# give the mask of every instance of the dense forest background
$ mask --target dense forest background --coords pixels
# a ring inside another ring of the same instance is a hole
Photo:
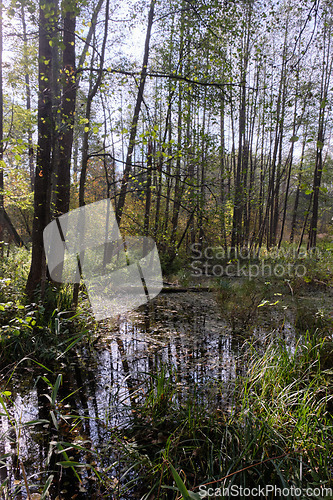
[[[5,1],[2,8],[1,47],[0,131],[1,139],[0,201],[1,229],[10,238],[32,243],[32,261],[27,290],[30,295],[46,273],[42,239],[43,229],[53,218],[79,206],[109,197],[113,200],[118,222],[126,233],[150,235],[157,241],[165,271],[182,254],[189,254],[192,244],[255,249],[280,246],[284,240],[314,248],[319,237],[324,237],[332,231],[332,64],[333,4],[330,0],[276,1],[245,0],[240,2],[228,1],[154,0],[150,2],[82,1],[69,0]]]

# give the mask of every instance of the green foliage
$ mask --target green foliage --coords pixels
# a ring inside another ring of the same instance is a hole
[[[29,271],[30,263],[30,258],[29,251],[24,248],[19,248],[13,245],[8,248],[8,245],[5,245],[0,263],[0,302],[15,301],[19,303],[24,302],[24,289]]]
[[[325,356],[326,342],[317,331],[311,335],[307,332],[298,341],[293,349],[284,341],[273,336],[268,337],[265,353],[253,346],[253,352],[250,356],[248,370],[242,382],[241,394],[242,398],[239,417],[245,423],[249,416],[259,422],[265,432],[262,436],[262,446],[267,449],[267,456],[270,456],[269,447],[275,447],[276,452],[283,451],[287,454],[282,461],[285,471],[289,467],[289,478],[296,484],[301,484],[303,478],[299,476],[298,460],[302,460],[304,471],[303,480],[310,484],[330,481],[329,467],[330,460],[327,445],[332,438],[332,421],[328,410],[332,407],[332,388],[329,375],[322,371],[321,362]],[[320,478],[312,473],[321,468]]]
[[[224,277],[216,279],[214,285],[217,294],[217,298],[224,316],[230,323],[234,331],[247,334],[255,327],[266,322],[268,310],[271,325],[275,325],[273,309],[277,320],[279,317],[282,323],[289,311],[292,316],[296,328],[302,332],[308,329],[312,332],[318,328],[327,333],[332,332],[332,321],[330,295],[330,289],[332,281],[332,251],[330,243],[322,243],[315,252],[307,252],[304,248],[297,252],[297,248],[287,244],[280,249],[275,248],[270,251],[263,250],[258,261],[248,261],[245,269],[247,273],[246,277],[240,276],[236,278]],[[259,270],[259,274],[251,277],[250,273],[253,263]],[[261,273],[261,269],[268,269],[268,274]]]
[[[62,374],[39,364],[43,370],[36,383],[41,384],[48,411],[46,419],[25,424],[12,418],[10,407],[11,392],[6,389],[0,395],[0,405],[17,432],[29,425],[38,432],[42,423],[52,429],[47,463],[52,464],[52,475],[57,475],[60,468],[71,471],[76,481],[82,480],[88,468],[101,498],[142,493],[142,499],[154,495],[161,500],[175,498],[180,493],[184,499],[197,498],[199,484],[208,484],[227,488],[233,486],[254,487],[260,484],[273,484],[280,488],[292,484],[299,487],[331,486],[330,468],[331,464],[330,445],[332,438],[332,421],[330,413],[333,400],[331,379],[332,367],[332,344],[317,332],[313,334],[307,332],[292,346],[286,341],[272,334],[257,342],[245,342],[240,360],[245,369],[232,383],[232,398],[226,405],[220,403],[228,387],[216,379],[205,387],[203,398],[202,386],[194,384],[186,390],[174,370],[166,365],[161,365],[155,373],[142,373],[136,385],[131,390],[131,417],[125,428],[111,428],[114,400],[109,407],[110,431],[102,449],[96,449],[89,441],[73,439],[72,430],[79,429],[82,417],[66,409],[66,400],[70,397],[71,389],[64,392],[62,385]],[[99,467],[108,455],[117,453],[117,460],[112,468]]]
[[[178,273],[183,274],[186,267],[186,257],[179,255],[173,256],[172,252],[167,253],[160,253],[160,259],[162,271],[163,275],[170,276],[177,275]]]
[[[40,362],[51,361],[68,356],[68,352],[83,340],[89,345],[91,332],[94,326],[91,320],[90,313],[82,307],[80,313],[73,313],[72,308],[72,289],[67,285],[59,287],[47,286],[45,291],[44,300],[25,305],[8,301],[0,304],[0,339],[1,361],[2,365],[11,361],[20,359],[28,355]]]
[[[215,286],[217,291],[217,298],[224,316],[230,323],[233,331],[238,332],[249,333],[256,325],[255,321],[259,313],[259,306],[265,296],[266,286],[256,280],[248,280],[250,279],[232,281],[226,278],[218,280]]]
[[[242,362],[247,361],[245,374],[237,377],[231,412],[217,407],[213,400],[202,402],[195,392],[185,401],[178,397],[165,377],[165,368],[160,370],[148,394],[146,406],[137,410],[136,424],[133,428],[135,440],[136,459],[142,458],[141,475],[145,490],[155,494],[159,490],[161,499],[168,498],[162,491],[176,489],[186,498],[194,498],[199,484],[208,484],[227,488],[235,485],[252,488],[259,484],[273,484],[281,488],[291,484],[300,487],[331,486],[330,469],[331,465],[330,450],[333,427],[329,410],[332,406],[333,397],[329,371],[322,371],[323,360],[327,358],[327,343],[318,332],[314,335],[305,334],[292,350],[285,340],[270,335],[265,339],[266,347],[264,352],[260,343],[245,344]],[[147,453],[153,465],[148,466],[146,458]],[[158,435],[157,441],[151,435]],[[151,415],[153,419],[149,425]]]
[[[191,273],[185,268],[181,268],[177,273],[175,276],[175,280],[181,285],[179,286],[188,287],[191,283]],[[173,279],[172,275],[171,278],[172,279]],[[169,278],[170,280],[170,275]]]
[[[14,167],[15,168],[6,169],[5,186],[4,194],[6,210],[16,230],[23,240],[25,242],[29,241],[32,232],[33,210],[33,194],[31,190],[30,178],[27,172],[21,169]]]
[[[157,422],[161,423],[164,417],[167,412],[167,408],[171,406],[176,391],[173,382],[174,378],[171,370],[169,370],[166,366],[162,366],[156,375],[150,375],[150,384],[148,390],[148,397],[146,398],[144,411],[150,414],[152,419],[153,424]]]
[[[186,486],[177,472],[174,468],[170,462],[169,466],[174,479],[176,484],[179,491],[182,495],[183,500],[188,500],[193,499],[198,500],[202,497],[197,493],[197,494],[187,490]]]

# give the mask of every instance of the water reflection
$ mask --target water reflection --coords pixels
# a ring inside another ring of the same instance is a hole
[[[149,374],[156,374],[167,364],[176,384],[175,403],[180,403],[191,396],[195,391],[196,397],[204,399],[212,393],[213,381],[219,380],[227,388],[215,395],[220,405],[229,405],[230,394],[227,390],[235,376],[237,368],[236,361],[243,340],[233,335],[223,318],[211,292],[193,294],[188,293],[161,295],[135,313],[120,317],[116,320],[106,320],[100,323],[99,338],[93,351],[80,350],[71,353],[71,364],[56,369],[62,372],[62,384],[59,388],[56,405],[52,405],[45,395],[51,391],[40,377],[37,382],[30,367],[20,366],[26,383],[17,377],[12,388],[12,404],[8,403],[8,411],[16,424],[12,427],[6,414],[1,416],[1,456],[5,456],[0,467],[2,483],[7,481],[8,490],[15,488],[15,482],[22,486],[22,498],[26,498],[22,468],[19,461],[23,462],[29,485],[44,483],[51,472],[58,469],[57,462],[66,460],[66,443],[75,443],[77,448],[68,451],[67,457],[82,463],[95,464],[95,451],[103,455],[102,463],[96,464],[100,470],[108,470],[108,476],[112,476],[117,458],[117,449],[103,456],[104,447],[112,438],[112,428],[130,425],[137,407],[144,402]],[[69,488],[75,473],[71,468],[62,468],[52,484],[52,498],[72,498],[73,488]],[[89,492],[92,471],[88,468],[79,470],[84,480],[76,494],[78,498],[93,498]],[[40,419],[40,424],[31,426],[26,423]],[[44,373],[54,384],[56,376]],[[84,442],[84,451],[78,447]],[[38,490],[32,486],[30,492]]]

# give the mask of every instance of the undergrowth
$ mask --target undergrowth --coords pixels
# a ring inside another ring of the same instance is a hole
[[[208,487],[221,488],[221,494],[215,498],[230,498],[222,491],[234,486],[250,488],[270,484],[282,488],[333,487],[332,434],[333,395],[332,391],[333,349],[327,312],[316,309],[319,315],[307,331],[299,308],[298,340],[293,344],[273,333],[255,342],[248,334],[239,361],[244,369],[237,374],[231,388],[217,380],[210,380],[210,390],[203,395],[199,384],[192,384],[186,392],[172,367],[162,364],[155,373],[142,373],[141,378],[131,385],[130,396],[118,394],[127,417],[123,426],[114,425],[114,418],[120,413],[114,399],[106,411],[104,445],[94,445],[91,438],[85,434],[83,424],[89,420],[84,411],[71,410],[73,398],[81,390],[63,386],[68,366],[86,362],[74,354],[79,343],[92,349],[91,334],[96,326],[89,314],[82,292],[78,316],[71,311],[71,287],[48,288],[43,299],[27,305],[22,299],[24,276],[16,270],[18,259],[22,259],[20,252],[8,262],[7,274],[1,276],[0,289],[1,354],[3,366],[15,361],[15,373],[27,361],[27,369],[36,374],[36,387],[41,413],[37,419],[24,421],[18,413],[10,384],[12,373],[2,385],[0,399],[2,423],[0,442],[12,442],[12,451],[0,447],[0,467],[8,476],[1,475],[0,495],[9,500],[28,495],[32,491],[41,498],[70,498],[73,492],[81,499],[113,499],[132,498],[169,500],[179,498],[200,498],[198,493]],[[231,285],[224,280],[219,283],[221,301],[230,303],[226,311],[235,317],[235,328],[250,327],[258,313],[268,307],[275,307],[287,292],[293,300],[309,285],[329,287],[331,278],[325,275],[330,264],[331,254],[329,249],[324,257],[327,266],[320,272],[318,261],[310,258],[307,276],[302,282],[280,279],[277,285],[272,281]],[[39,484],[23,462],[24,451],[20,447],[20,439],[24,432],[33,433],[34,439],[43,441],[44,456]],[[226,401],[226,393],[232,394],[232,400]],[[62,372],[58,372],[57,361],[61,362]]]
[[[177,497],[177,492],[191,491],[191,498],[199,498],[198,493],[208,484],[227,489],[233,485],[251,488],[260,485],[272,484],[278,487],[332,487],[332,359],[333,345],[317,331],[314,335],[307,333],[292,347],[284,340],[273,335],[267,336],[264,351],[262,343],[245,343],[241,359],[246,367],[245,373],[237,375],[233,392],[233,400],[228,407],[221,403],[227,387],[216,381],[204,399],[199,386],[193,386],[187,394],[179,386],[176,371],[163,364],[155,374],[143,373],[127,402],[128,410],[132,416],[122,428],[112,425],[112,414],[117,415],[117,407],[110,407],[108,414],[108,431],[102,448],[94,446],[89,438],[76,438],[82,431],[83,416],[67,409],[66,401],[70,402],[72,394],[60,391],[63,376],[50,373],[39,377],[47,403],[43,418],[25,424],[16,418],[10,391],[6,388],[2,392],[0,400],[3,417],[8,420],[8,429],[14,429],[15,443],[26,426],[40,433],[41,425],[47,428],[44,434],[49,450],[45,468],[40,474],[45,478],[43,486],[39,487],[40,494],[58,484],[61,490],[62,470],[67,471],[78,488],[87,493],[79,498],[116,498],[169,499]],[[34,479],[27,474],[27,487]],[[1,462],[6,465],[8,458],[4,455]],[[15,498],[8,494],[7,499]]]
[[[332,436],[332,398],[331,369],[322,370],[322,365],[327,366],[327,349],[331,349],[330,357],[333,353],[332,345],[317,333],[313,337],[307,333],[292,350],[285,341],[274,337],[267,338],[267,347],[264,354],[255,343],[246,346],[247,368],[246,375],[237,377],[233,408],[230,413],[208,401],[204,404],[198,404],[194,394],[183,404],[174,402],[174,386],[161,370],[165,386],[164,392],[157,384],[152,388],[143,413],[146,417],[138,428],[132,427],[136,457],[139,453],[150,458],[151,468],[142,467],[142,481],[148,492],[145,498],[159,490],[157,498],[169,498],[165,489],[173,487],[175,478],[169,464],[179,471],[182,479],[188,489],[198,493],[200,485],[211,484],[227,489],[234,485],[252,488],[259,484],[272,484],[282,488],[287,486],[304,487],[332,486],[333,459],[331,450]]]

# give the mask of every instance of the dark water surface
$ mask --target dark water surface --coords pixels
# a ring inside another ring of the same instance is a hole
[[[44,484],[56,463],[68,459],[92,465],[97,470],[106,472],[110,479],[119,477],[120,451],[112,432],[115,427],[125,428],[130,425],[138,408],[144,404],[148,388],[149,374],[157,374],[164,370],[176,386],[174,398],[176,403],[192,396],[204,400],[210,397],[218,380],[226,390],[214,395],[217,404],[227,408],[231,404],[232,383],[237,372],[241,369],[240,352],[245,338],[232,332],[223,316],[223,311],[216,301],[214,292],[162,294],[146,307],[119,318],[101,322],[94,348],[73,349],[70,366],[61,363],[57,374],[38,369],[38,374],[47,378],[36,378],[36,366],[24,361],[13,377],[9,389],[12,393],[6,407],[8,414],[1,408],[1,426],[0,453],[2,457],[1,480],[7,482],[8,491],[21,488],[22,492],[6,497],[2,487],[2,498],[27,498],[24,479],[26,474],[30,492],[37,492],[39,484]],[[61,483],[58,487],[57,498],[103,498],[90,494],[91,481],[91,469],[83,467],[79,469],[86,481],[75,491],[69,485],[74,481],[72,468],[63,468]],[[46,397],[51,397],[58,373],[62,375],[62,383],[57,391],[55,404]],[[284,335],[293,336],[293,329],[288,321],[283,324]],[[264,338],[265,330],[256,329],[255,336]],[[66,443],[74,444],[76,448],[66,450]]]

